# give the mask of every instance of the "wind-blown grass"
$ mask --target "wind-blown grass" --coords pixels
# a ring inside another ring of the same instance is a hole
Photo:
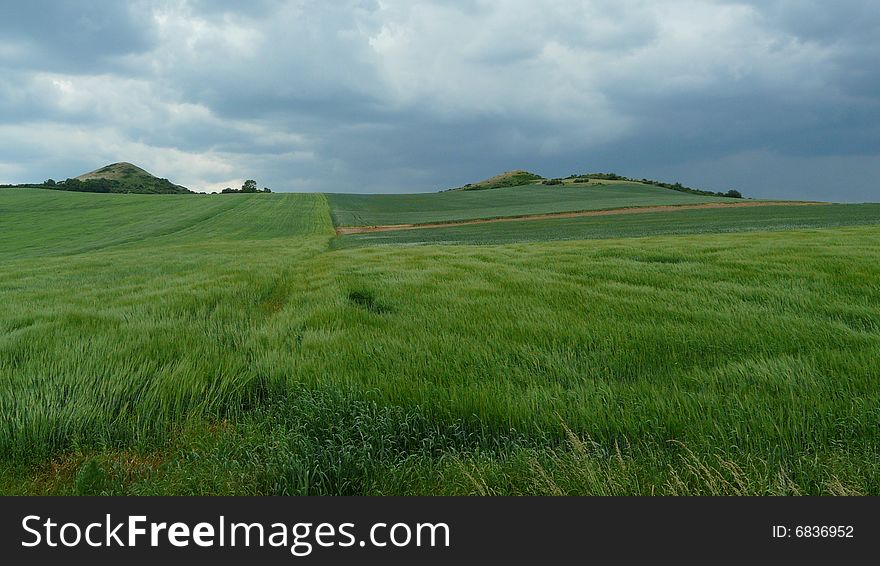
[[[4,240],[0,241],[0,487],[3,493],[234,494],[551,493],[660,494],[880,493],[880,226],[854,226],[823,229],[484,245],[432,245],[330,249],[332,234],[328,204],[320,194],[188,197],[205,207],[179,210],[144,196],[140,215],[125,195],[47,194],[46,211],[30,192],[0,193]],[[84,219],[103,218],[102,230],[74,229],[74,207],[86,196],[97,200],[79,212]],[[172,231],[141,220],[149,214],[178,215]],[[66,238],[50,236],[53,214],[64,219]]]

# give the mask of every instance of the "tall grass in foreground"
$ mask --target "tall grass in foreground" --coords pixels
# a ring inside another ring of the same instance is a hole
[[[856,227],[819,230],[480,246],[381,247],[328,251],[331,230],[325,202],[318,196],[281,196],[252,218],[244,208],[219,212],[171,232],[162,231],[87,252],[21,254],[0,247],[0,491],[7,493],[238,493],[275,494],[473,493],[492,494],[880,493],[880,227]],[[15,228],[21,241],[33,230],[24,222]]]
[[[337,390],[306,389],[294,386],[288,395],[272,399],[239,417],[235,423],[225,421],[182,429],[171,444],[150,450],[114,449],[70,451],[36,467],[9,467],[0,478],[0,487],[7,493],[115,494],[151,495],[172,493],[261,495],[460,494],[489,495],[507,494],[680,495],[796,495],[810,493],[853,495],[876,493],[877,468],[852,461],[856,455],[868,461],[870,453],[822,453],[798,462],[796,466],[776,465],[759,456],[734,458],[694,451],[676,441],[661,446],[652,441],[601,443],[566,429],[564,440],[514,433],[488,435],[462,421],[442,424],[419,408],[383,406]]]

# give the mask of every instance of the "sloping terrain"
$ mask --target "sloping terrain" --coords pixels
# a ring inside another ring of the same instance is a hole
[[[376,226],[336,227],[336,234],[341,235],[408,230],[417,230],[486,224],[574,218],[598,216],[613,216],[633,214],[644,214],[675,211],[754,207],[761,206],[806,206],[825,205],[830,203],[807,202],[759,201],[727,202],[657,206],[641,206],[621,208],[542,214],[534,214],[518,216],[509,216],[485,219],[467,220],[456,222],[417,224],[403,224]]]
[[[687,205],[662,209],[652,207],[567,214],[538,218],[467,222],[430,227],[420,225],[411,229],[393,230],[361,228],[336,228],[339,237],[332,242],[335,248],[374,246],[378,245],[477,244],[482,245],[642,237],[662,235],[688,235],[795,230],[851,226],[880,225],[880,204],[842,205],[820,205],[765,203],[752,203],[751,207],[733,204]]]
[[[327,194],[335,226],[375,226],[399,224],[421,224],[532,215],[645,206],[657,206],[723,202],[743,202],[739,199],[695,195],[639,183],[625,182],[582,185],[574,184],[551,186],[537,184],[477,191],[451,191],[436,193],[408,194]]]
[[[186,194],[192,192],[188,189],[172,183],[166,179],[157,177],[141,168],[129,163],[122,162],[109,165],[88,173],[76,177],[74,181],[79,181],[87,188],[90,182],[96,186],[103,186],[96,181],[107,181],[106,186],[108,190],[94,192],[104,192],[146,194]],[[71,191],[75,189],[68,187]]]
[[[234,198],[203,195],[197,197],[169,195],[159,199],[144,195],[95,194],[32,189],[6,189],[0,193],[0,211],[4,229],[0,231],[0,260],[21,257],[59,256],[112,248],[127,244],[157,247],[165,243],[191,242],[214,238],[220,241],[238,238],[251,240],[311,233],[313,229],[329,234],[329,218],[318,217],[328,225],[317,224],[305,226],[301,222],[311,217],[306,213],[319,202],[326,214],[326,201],[321,195],[241,195]]]
[[[523,170],[514,170],[502,173],[478,182],[465,185],[454,190],[483,190],[509,187],[522,186],[535,183],[544,179],[540,175]]]

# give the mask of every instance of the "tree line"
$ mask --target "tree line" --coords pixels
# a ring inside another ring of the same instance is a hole
[[[246,193],[250,194],[255,193],[269,193],[273,192],[267,187],[262,188],[264,189],[258,189],[257,184],[255,180],[246,180],[242,185],[241,189],[234,189],[227,187],[220,192],[223,194],[242,193]]]
[[[4,188],[34,188],[75,192],[106,193],[173,194],[193,193],[186,188],[175,185],[166,179],[158,179],[153,183],[135,183],[115,179],[95,178],[83,180],[72,178],[61,181],[56,181],[50,178],[42,183],[32,184],[3,185]]]
[[[580,175],[574,174],[565,178],[569,180],[573,179],[575,183],[582,182],[587,182],[590,180],[605,180],[624,181],[641,183],[656,186],[681,192],[706,196],[718,196],[732,198],[743,198],[743,195],[737,189],[731,189],[726,192],[716,192],[696,189],[682,185],[680,182],[672,183],[667,183],[651,179],[644,178],[640,179],[631,178],[611,173],[589,173]]]

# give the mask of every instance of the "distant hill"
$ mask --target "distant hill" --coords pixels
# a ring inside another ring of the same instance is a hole
[[[168,179],[156,177],[145,170],[130,163],[123,162],[109,165],[66,181],[57,183],[55,188],[59,188],[67,190],[80,190],[88,192],[103,192],[149,194],[187,194],[193,192],[185,187],[171,183]]]
[[[62,181],[57,181],[50,179],[42,183],[32,184],[0,185],[0,188],[32,188],[78,192],[111,193],[156,194],[196,194],[183,186],[173,184],[165,178],[158,178],[138,167],[129,163],[116,163],[82,175]]]
[[[156,194],[196,194],[185,187],[171,183],[168,179],[158,178],[143,169],[132,164],[123,162],[109,165],[97,170],[72,178],[63,181],[47,180],[42,183],[33,183],[0,185],[0,188],[32,188],[78,192],[111,193]]]
[[[681,192],[704,196],[715,196],[733,198],[743,198],[741,193],[734,189],[723,192],[716,192],[697,189],[685,186],[680,183],[668,183],[644,178],[640,179],[631,178],[611,173],[596,173],[574,174],[564,178],[545,178],[540,175],[523,170],[511,170],[478,182],[447,190],[448,191],[467,191],[492,189],[540,184],[547,185],[569,186],[574,185],[602,185],[612,183],[636,184],[654,186]]]
[[[483,190],[532,184],[545,179],[541,176],[524,170],[513,170],[502,173],[479,182],[462,186],[451,190]]]

